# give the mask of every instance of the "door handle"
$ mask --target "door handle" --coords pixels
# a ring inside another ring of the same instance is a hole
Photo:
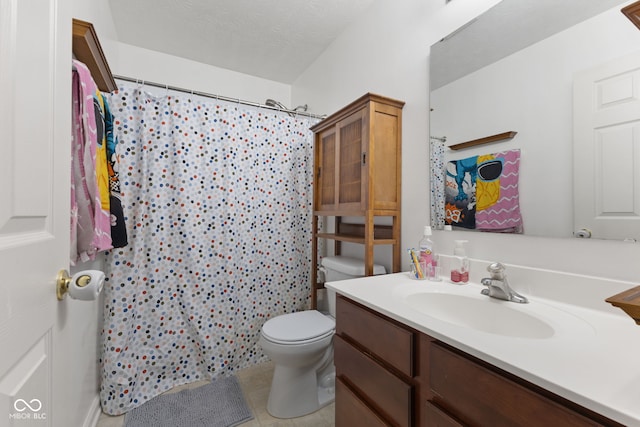
[[[95,300],[101,291],[104,283],[105,275],[102,271],[96,270],[86,270],[75,273],[71,278],[66,270],[60,270],[57,276],[56,283],[56,295],[58,300],[62,301],[67,293],[74,299],[83,300]]]
[[[574,233],[574,237],[579,238],[590,238],[592,237],[592,233],[591,230],[584,228],[575,231]]]

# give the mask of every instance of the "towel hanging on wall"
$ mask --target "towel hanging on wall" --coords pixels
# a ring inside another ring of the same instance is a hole
[[[98,136],[94,100],[97,88],[87,67],[81,62],[73,60],[73,75],[73,104],[72,125],[73,133],[72,156],[71,209],[71,247],[70,260],[73,266],[78,261],[84,262],[95,259],[96,253],[112,248],[110,233],[110,212],[103,208],[97,181],[96,170],[97,142]]]
[[[519,203],[519,192],[518,188],[520,149],[507,151],[450,161],[446,164],[445,193],[445,222],[455,226],[486,231],[513,233],[523,233],[523,226]]]
[[[95,259],[96,253],[116,247],[121,247],[127,245],[127,238],[121,201],[118,174],[118,161],[116,151],[116,142],[113,135],[113,118],[106,99],[98,89],[87,66],[80,61],[74,60],[72,68],[72,138],[71,221],[71,237],[70,260],[73,265]]]

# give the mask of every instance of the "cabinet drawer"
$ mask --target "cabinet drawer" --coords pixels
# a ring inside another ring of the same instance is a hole
[[[510,379],[468,358],[439,345],[431,345],[429,373],[433,399],[441,407],[465,424],[499,426],[596,426],[603,425],[564,406],[548,397]]]
[[[463,425],[431,403],[430,402],[426,402],[424,410],[424,416],[420,427],[463,427]]]
[[[410,377],[414,377],[414,365],[413,361],[414,347],[414,336],[413,332],[354,303],[342,296],[338,296],[336,307],[336,334],[349,337],[373,355],[389,364],[402,373]]]
[[[347,427],[362,426],[381,427],[390,425],[379,416],[363,402],[338,378],[336,380],[336,393],[335,424],[336,427]]]
[[[361,352],[338,336],[334,336],[334,359],[337,377],[347,380],[362,395],[366,397],[368,402],[397,425],[407,427],[411,425],[412,404],[412,386],[406,383],[374,360]]]

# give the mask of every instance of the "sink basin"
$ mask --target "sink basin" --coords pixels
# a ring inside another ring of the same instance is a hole
[[[526,304],[522,305],[483,296],[470,296],[458,294],[427,292],[421,292],[408,295],[404,297],[406,304],[413,309],[442,321],[488,333],[506,336],[536,339],[543,339],[552,337],[556,330],[551,324],[540,318],[526,312]]]

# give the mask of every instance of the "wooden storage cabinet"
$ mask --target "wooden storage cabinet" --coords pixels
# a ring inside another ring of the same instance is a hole
[[[402,109],[404,102],[368,93],[310,128],[315,133],[314,148],[314,207],[312,251],[313,288],[312,307],[316,307],[318,244],[317,239],[328,239],[334,242],[334,254],[341,255],[341,242],[359,243],[365,246],[365,276],[373,273],[374,245],[392,245],[392,272],[400,272],[401,150]],[[332,218],[334,231],[330,233],[320,230],[318,217]],[[362,218],[361,224],[354,226],[341,222],[344,216]],[[376,217],[390,217],[392,224],[383,226],[376,224]]]
[[[334,345],[337,380],[336,405],[336,427],[379,425],[433,427],[488,426],[623,426],[607,418],[447,345],[342,296],[338,296]]]
[[[338,216],[342,213],[353,215],[363,215],[365,210],[399,210],[401,199],[401,123],[403,102],[372,94],[367,94],[312,127],[315,134],[314,155],[314,168],[316,183],[314,202],[314,210],[319,213]]]

